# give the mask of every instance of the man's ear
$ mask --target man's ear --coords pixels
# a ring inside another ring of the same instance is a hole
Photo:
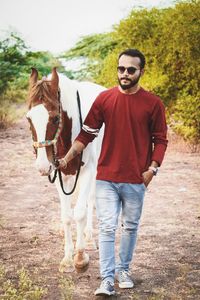
[[[142,70],[141,68],[141,76],[143,76],[145,72],[145,71],[144,67]]]

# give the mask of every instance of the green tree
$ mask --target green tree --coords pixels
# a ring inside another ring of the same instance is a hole
[[[27,89],[28,81],[28,77],[32,66],[33,67],[37,68],[41,75],[44,76],[48,75],[51,71],[53,67],[57,66],[60,72],[64,72],[64,68],[59,60],[53,56],[50,52],[33,52],[29,51],[23,40],[15,33],[11,33],[7,38],[0,42],[0,97],[1,101],[10,100],[14,102],[19,101],[22,92]]]
[[[8,37],[1,41],[0,42],[0,127],[4,127],[8,124],[13,122],[18,116],[18,107],[17,103],[25,103],[27,96],[28,84],[28,80],[31,69],[32,66],[38,69],[41,75],[46,75],[50,72],[53,67],[57,66],[60,71],[64,71],[60,61],[56,58],[49,52],[33,52],[29,51],[23,40],[18,35],[14,33],[10,33]]]
[[[76,72],[74,72],[74,77],[81,79],[86,79],[95,80],[99,76],[102,66],[104,60],[112,51],[116,47],[116,42],[112,38],[111,34],[104,33],[106,34],[98,34],[86,36],[81,39],[73,48],[66,52],[60,57],[70,60],[77,59],[81,59],[83,63],[81,64],[80,69]]]
[[[48,51],[42,52],[41,51],[35,52],[30,52],[30,51],[26,53],[26,61],[25,72],[28,73],[30,72],[30,68],[33,67],[37,68],[37,69],[42,76],[46,76],[51,72],[52,68],[56,66],[60,72],[65,72],[64,68],[59,60],[55,57],[49,52]]]
[[[5,92],[9,85],[9,82],[13,81],[18,75],[21,70],[26,63],[26,58],[25,53],[26,49],[27,49],[23,40],[18,36],[15,33],[11,33],[9,37],[0,42],[0,95],[4,92]]]

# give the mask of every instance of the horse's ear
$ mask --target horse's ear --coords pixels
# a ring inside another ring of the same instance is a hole
[[[52,90],[56,92],[58,91],[58,87],[59,79],[56,69],[56,68],[55,66],[52,70],[51,86],[51,88],[54,89]]]
[[[37,82],[38,76],[38,72],[35,68],[31,68],[32,70],[29,81],[29,84],[30,88]]]

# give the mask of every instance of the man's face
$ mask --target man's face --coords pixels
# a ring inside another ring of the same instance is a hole
[[[140,58],[136,57],[132,57],[127,55],[122,55],[119,60],[118,65],[118,80],[120,85],[123,90],[126,90],[131,88],[135,86],[138,82],[140,78],[143,73],[143,70],[140,69]]]

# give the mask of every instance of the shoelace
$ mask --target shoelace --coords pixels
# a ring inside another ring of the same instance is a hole
[[[114,285],[115,284],[109,281],[110,280],[107,280],[103,281],[103,286],[105,287],[109,286],[113,287]]]
[[[121,271],[119,274],[120,278],[123,280],[124,279],[130,281],[131,281],[130,276],[130,272],[126,271]]]

